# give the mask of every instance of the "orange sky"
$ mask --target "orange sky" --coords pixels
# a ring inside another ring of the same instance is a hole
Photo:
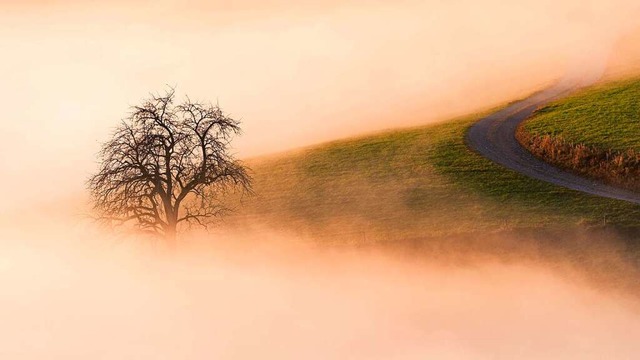
[[[438,120],[491,106],[524,94],[571,71],[595,68],[596,74],[610,55],[610,48],[619,35],[638,25],[635,15],[640,5],[632,0],[553,1],[545,0],[506,2],[497,0],[427,1],[227,1],[217,2],[189,1],[88,2],[86,1],[4,1],[0,7],[2,99],[4,114],[0,129],[6,138],[0,145],[0,166],[12,176],[2,180],[4,188],[35,186],[34,199],[81,191],[84,181],[95,166],[93,162],[100,143],[131,106],[152,91],[161,91],[166,84],[178,85],[178,92],[199,99],[215,101],[233,115],[243,120],[244,136],[235,143],[242,157],[283,150],[354,134]],[[42,185],[42,173],[49,181]]]

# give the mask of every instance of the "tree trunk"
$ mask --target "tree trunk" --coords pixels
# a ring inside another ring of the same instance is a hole
[[[165,229],[165,241],[170,251],[174,252],[177,247],[177,233],[178,215],[177,211],[174,211],[170,198],[164,198],[163,200],[166,216],[166,221],[167,225]]]
[[[167,228],[165,232],[165,240],[168,247],[170,251],[175,251],[177,248],[177,224],[173,223],[170,223]]]

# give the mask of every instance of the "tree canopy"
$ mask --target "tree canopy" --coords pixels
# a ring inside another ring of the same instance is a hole
[[[100,218],[112,224],[130,223],[141,231],[164,236],[169,242],[174,243],[179,224],[197,224],[206,226],[210,218],[222,215],[230,209],[224,205],[225,195],[232,191],[251,191],[251,180],[246,167],[230,153],[230,141],[241,132],[240,123],[227,115],[216,105],[193,102],[187,97],[181,104],[175,104],[175,90],[170,88],[164,95],[152,95],[138,106],[133,106],[130,113],[114,131],[110,140],[104,143],[99,154],[99,171],[89,179],[88,185]]]

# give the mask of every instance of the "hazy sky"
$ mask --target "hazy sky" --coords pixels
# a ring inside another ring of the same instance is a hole
[[[520,96],[571,71],[602,68],[618,36],[635,27],[639,4],[634,0],[555,1],[549,0],[501,1],[495,0],[421,1],[177,1],[109,1],[13,1],[0,4],[0,69],[3,116],[0,126],[4,138],[0,146],[0,167],[11,176],[2,178],[3,189],[34,185],[34,199],[80,191],[88,174],[95,168],[94,159],[100,144],[131,106],[152,91],[162,91],[167,84],[177,86],[179,94],[219,103],[226,111],[243,120],[245,135],[235,143],[239,154],[246,156],[284,150],[326,140],[381,129],[429,122],[489,106]]]

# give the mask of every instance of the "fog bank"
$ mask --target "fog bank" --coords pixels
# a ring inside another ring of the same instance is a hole
[[[215,251],[185,251],[173,256],[111,240],[89,228],[75,227],[62,232],[9,231],[4,227],[0,261],[0,318],[0,357],[15,359],[185,359],[347,359],[467,359],[500,358],[536,359],[543,358],[632,358],[640,349],[636,338],[640,327],[640,314],[637,299],[594,288],[557,266],[527,262],[510,264],[492,261],[474,262],[457,266],[423,257],[390,255],[374,250],[353,249],[325,250],[269,244],[247,247],[217,246]],[[275,234],[265,234],[265,240],[279,237]]]
[[[1,2],[0,9],[2,108],[0,152],[1,185],[6,196],[0,210],[0,357],[11,359],[271,359],[332,359],[633,358],[639,351],[640,313],[636,296],[576,273],[576,265],[558,259],[509,261],[504,258],[458,253],[456,258],[385,253],[377,249],[317,249],[285,234],[256,231],[250,237],[259,244],[242,245],[244,235],[232,234],[228,243],[207,237],[198,239],[214,245],[188,248],[173,256],[138,238],[113,238],[86,221],[83,198],[72,204],[55,200],[84,193],[84,180],[95,168],[95,152],[128,109],[151,91],[160,91],[168,84],[195,99],[217,101],[226,111],[243,120],[245,135],[236,143],[239,154],[245,157],[381,129],[433,122],[507,102],[565,77],[590,78],[624,75],[636,68],[637,0],[413,1],[236,1],[232,2],[176,1],[99,2],[30,0]],[[608,275],[625,279],[626,262]]]

